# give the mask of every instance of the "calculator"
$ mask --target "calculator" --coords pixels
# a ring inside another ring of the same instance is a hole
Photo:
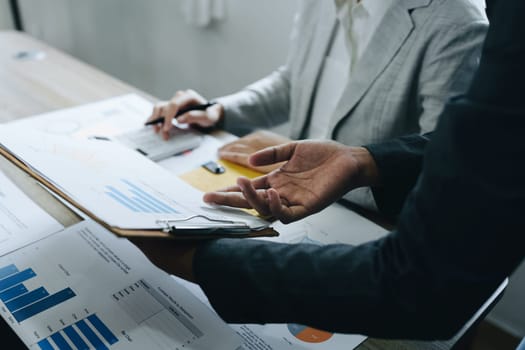
[[[202,141],[204,135],[199,132],[188,128],[183,129],[175,126],[170,130],[170,138],[166,141],[150,127],[146,127],[134,130],[115,136],[114,140],[128,147],[133,149],[154,161],[158,161],[169,157],[198,147]]]

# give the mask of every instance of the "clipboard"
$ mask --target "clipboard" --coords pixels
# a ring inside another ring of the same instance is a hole
[[[261,230],[251,230],[245,223],[233,221],[221,220],[223,222],[217,223],[217,220],[210,219],[203,215],[195,215],[209,220],[211,224],[207,225],[198,224],[198,226],[192,225],[189,218],[176,220],[163,220],[166,222],[159,222],[159,229],[124,229],[112,226],[99,218],[86,208],[69,196],[48,180],[33,170],[20,159],[3,147],[0,146],[0,154],[16,166],[45,186],[47,188],[71,205],[81,211],[89,217],[109,230],[118,236],[129,238],[184,240],[223,238],[239,238],[270,237],[279,235],[277,231],[270,227],[265,228]]]

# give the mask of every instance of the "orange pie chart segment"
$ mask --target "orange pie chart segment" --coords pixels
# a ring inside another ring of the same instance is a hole
[[[288,324],[288,330],[298,339],[305,342],[310,343],[321,343],[326,341],[330,339],[334,334],[324,331],[305,326],[297,324]]]

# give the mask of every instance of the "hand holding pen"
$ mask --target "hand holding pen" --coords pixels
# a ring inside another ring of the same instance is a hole
[[[217,125],[222,119],[224,114],[222,105],[215,102],[209,102],[196,92],[192,90],[186,90],[182,91],[178,91],[170,101],[162,102],[155,106],[150,117],[146,120],[145,125],[153,125],[155,132],[160,133],[166,141],[169,137],[169,131],[173,126],[172,122],[175,117],[179,123],[185,123],[194,125],[203,128],[208,128]]]

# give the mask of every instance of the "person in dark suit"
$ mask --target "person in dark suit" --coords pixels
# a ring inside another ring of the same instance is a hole
[[[468,320],[504,279],[518,266],[525,254],[525,223],[522,218],[525,208],[525,95],[525,41],[522,36],[525,31],[525,3],[521,0],[504,0],[489,2],[491,21],[479,68],[467,94],[449,101],[433,134],[408,136],[384,143],[362,147],[349,147],[333,142],[300,141],[257,152],[249,159],[254,166],[289,160],[281,169],[254,180],[239,179],[238,186],[221,193],[206,193],[205,201],[254,208],[265,214],[272,214],[286,222],[292,221],[321,210],[347,191],[358,186],[372,186],[380,209],[399,218],[397,229],[382,239],[357,246],[339,245],[317,246],[305,244],[291,245],[252,240],[223,239],[184,245],[134,241],[156,264],[171,272],[200,284],[217,313],[228,322],[253,323],[300,323],[331,331],[366,334],[374,337],[425,339],[449,338]]]

